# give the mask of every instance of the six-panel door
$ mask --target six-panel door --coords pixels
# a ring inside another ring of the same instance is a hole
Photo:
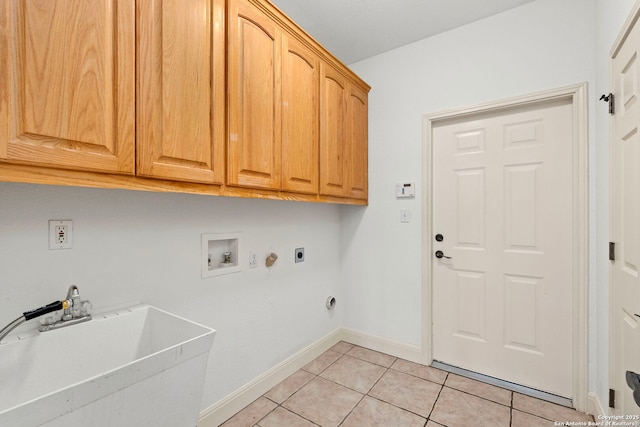
[[[612,58],[612,86],[616,107],[611,123],[612,129],[610,145],[610,240],[615,243],[614,258],[610,264],[610,320],[609,387],[615,391],[615,414],[628,416],[640,414],[640,408],[636,401],[634,392],[627,380],[627,372],[640,374],[640,175],[638,167],[640,163],[640,59],[640,25],[637,20],[630,20],[631,24]]]
[[[433,209],[432,216],[434,236],[434,254],[432,259],[433,295],[433,359],[441,362],[568,398],[573,398],[574,276],[574,247],[573,126],[573,112],[571,100],[564,98],[527,105],[488,111],[444,120],[433,126]]]

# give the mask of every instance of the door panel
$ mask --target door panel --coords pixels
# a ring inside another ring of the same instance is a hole
[[[317,56],[295,39],[286,35],[283,39],[283,71],[282,86],[283,92],[282,107],[282,190],[314,194],[318,192],[318,152],[319,130],[318,122],[319,86],[319,62]]]
[[[321,67],[320,134],[320,193],[324,195],[343,196],[347,193],[344,170],[346,150],[344,145],[348,135],[345,124],[346,110],[346,96],[347,86],[346,79],[331,67],[323,63]]]
[[[229,96],[228,184],[269,189],[279,189],[281,185],[280,179],[281,161],[280,141],[281,123],[280,109],[273,107],[281,105],[281,83],[280,79],[281,47],[281,32],[273,21],[253,6],[243,1],[230,2],[229,55],[228,64]]]
[[[350,83],[347,102],[347,117],[346,121],[347,133],[346,148],[347,196],[355,198],[367,199],[368,195],[368,95]]]
[[[640,177],[639,169],[640,161],[640,104],[638,104],[638,85],[640,78],[638,55],[640,47],[640,28],[636,22],[613,58],[612,69],[613,92],[616,100],[616,112],[612,119],[612,130],[610,148],[610,240],[616,243],[615,259],[610,266],[610,387],[616,391],[616,402],[615,413],[627,415],[632,414],[640,415],[640,409],[634,400],[632,391],[627,385],[625,375],[627,371],[640,372],[640,328],[638,323],[640,311]]]
[[[135,1],[92,0],[28,1],[7,0],[0,15],[0,123],[0,158],[19,163],[26,163],[73,169],[81,169],[130,174],[134,174],[135,71]]]
[[[178,0],[139,0],[138,5],[138,119],[138,175],[208,183],[222,183],[224,167],[224,34],[220,27],[223,17],[224,3],[218,0],[199,0],[186,3]]]
[[[569,398],[573,392],[573,354],[573,264],[572,106],[570,99],[566,98],[438,122],[433,126],[433,231],[444,236],[443,242],[434,242],[433,248],[452,258],[433,258],[433,356],[435,360]]]

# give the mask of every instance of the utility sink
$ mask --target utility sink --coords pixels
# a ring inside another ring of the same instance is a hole
[[[197,424],[209,350],[214,342],[214,330],[146,304],[93,316],[91,321],[51,331],[14,338],[0,345],[0,426],[67,426],[71,425],[110,426],[151,426],[192,427]]]

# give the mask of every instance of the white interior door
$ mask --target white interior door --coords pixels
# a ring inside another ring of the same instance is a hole
[[[640,68],[638,53],[640,46],[640,26],[634,22],[615,51],[612,64],[612,88],[615,98],[616,110],[611,122],[612,128],[610,143],[610,240],[615,243],[615,259],[610,266],[610,387],[616,392],[615,412],[623,415],[640,414],[640,409],[634,400],[632,391],[625,378],[627,370],[640,374],[640,287],[640,110],[638,89]]]
[[[433,253],[432,263],[433,315],[433,359],[452,365],[568,398],[573,395],[573,241],[574,237],[573,210],[573,106],[570,98],[562,98],[435,122],[432,127],[432,201]],[[446,257],[436,258],[438,250]]]

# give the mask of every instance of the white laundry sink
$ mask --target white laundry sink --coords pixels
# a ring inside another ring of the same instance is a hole
[[[193,427],[197,424],[208,356],[215,334],[214,330],[148,305],[142,305],[94,316],[91,321],[28,336],[23,339],[14,338],[0,345],[0,426],[93,426],[148,426]]]

